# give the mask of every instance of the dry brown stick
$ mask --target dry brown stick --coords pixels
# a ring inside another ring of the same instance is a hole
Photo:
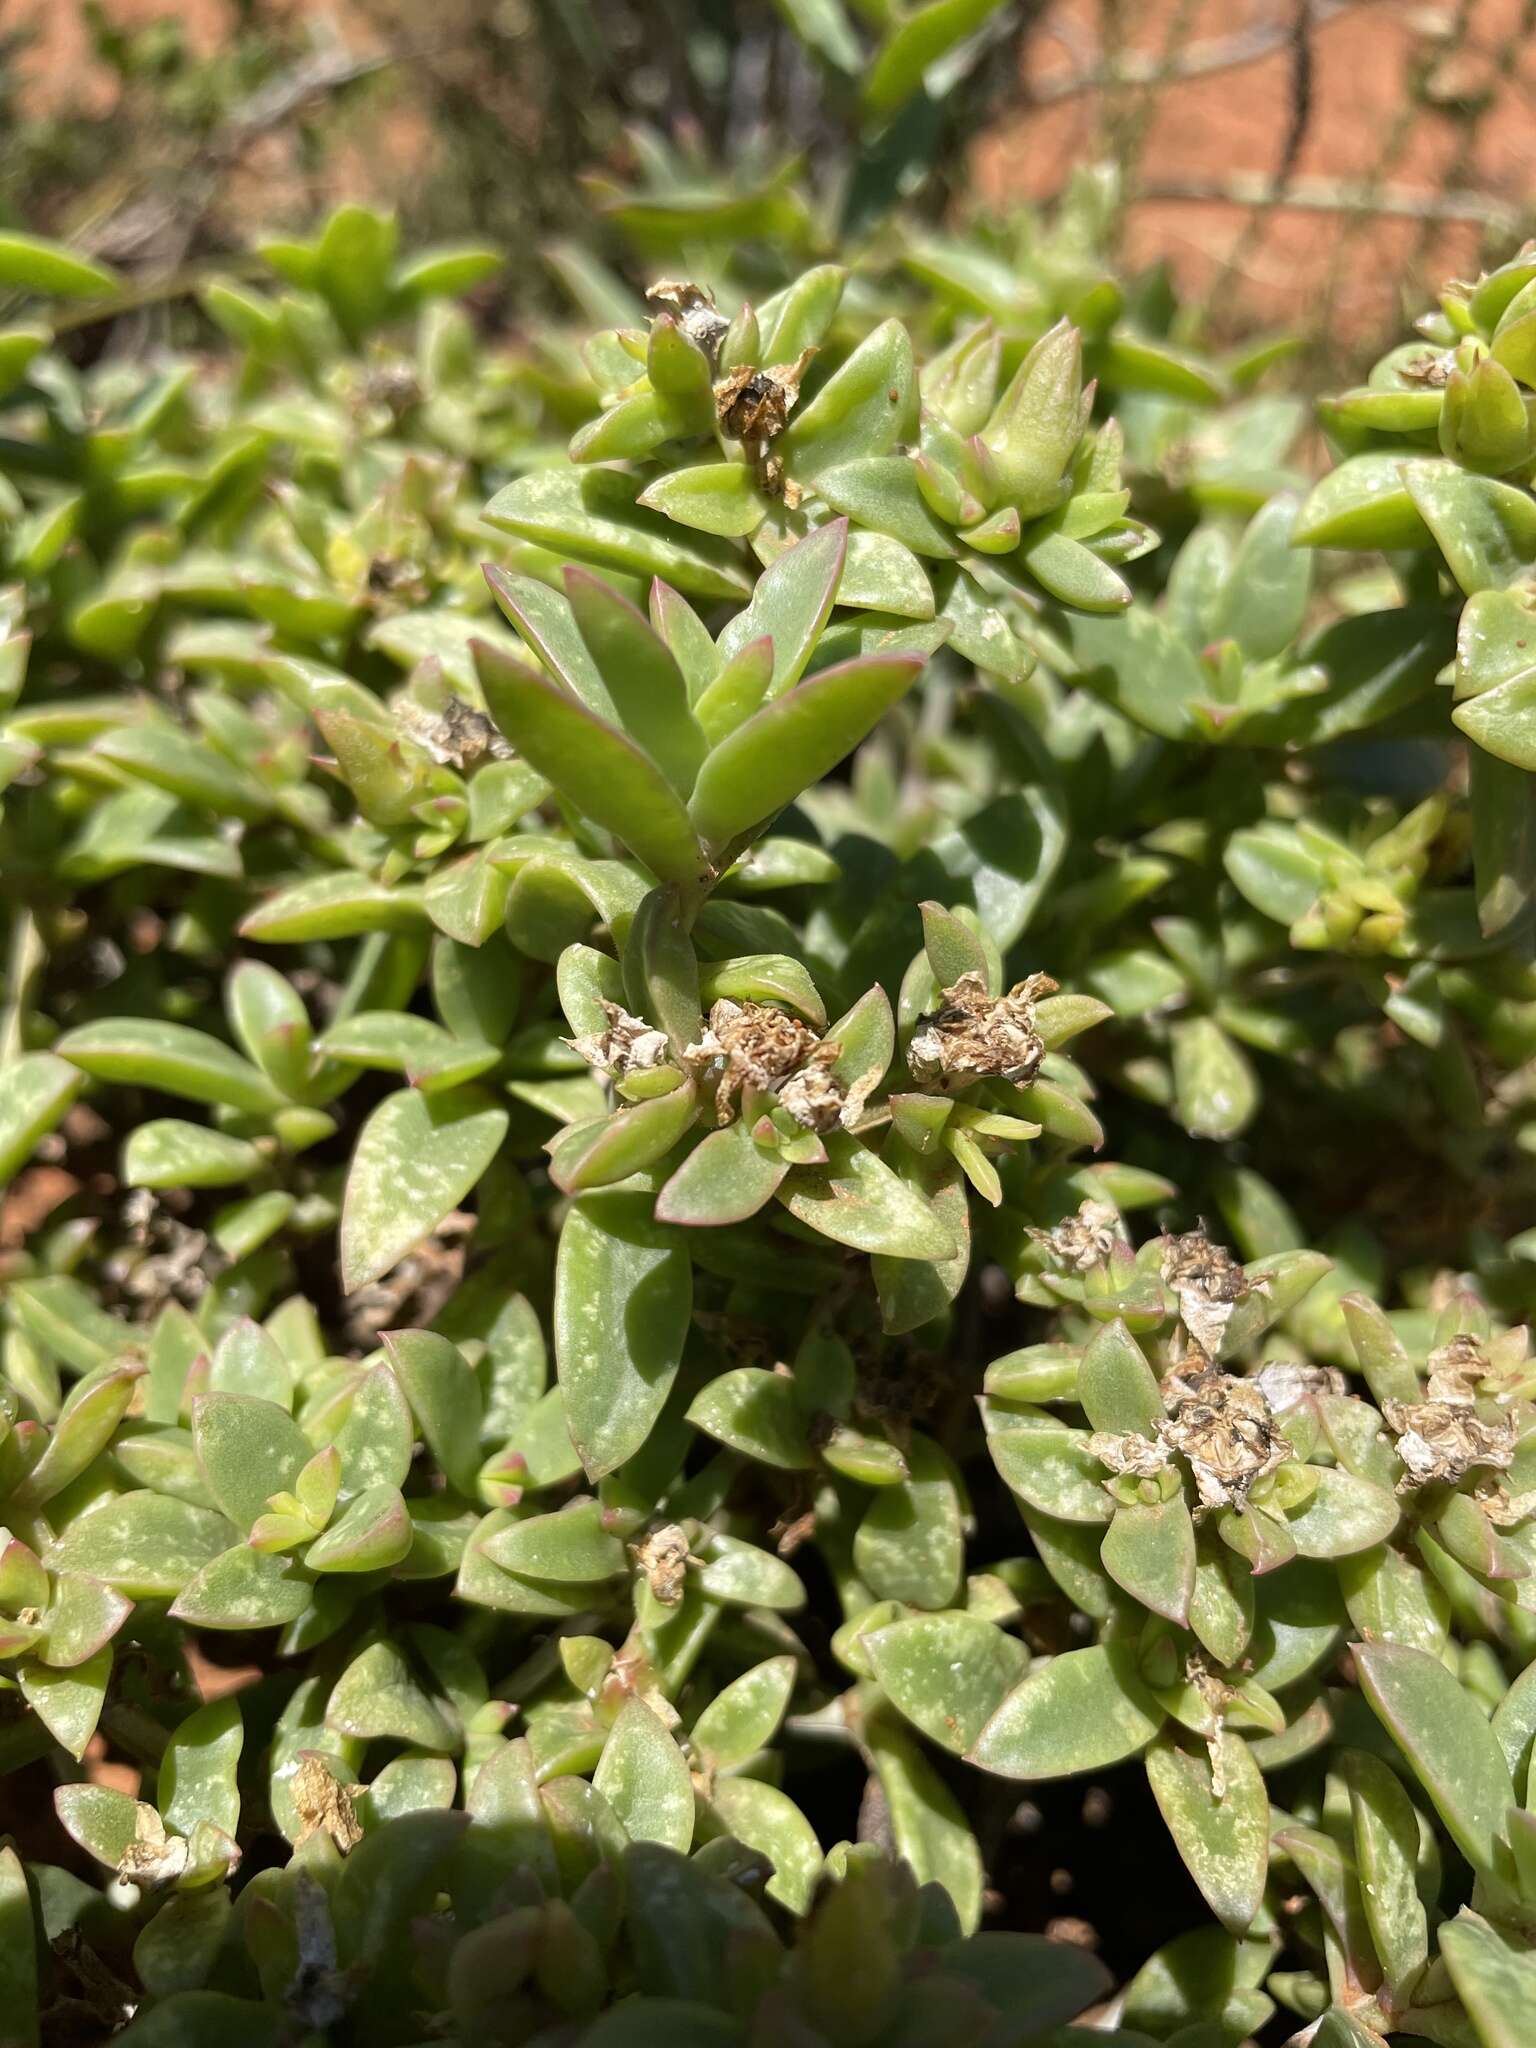
[[[287,123],[309,106],[361,80],[428,54],[430,47],[400,45],[361,55],[345,49],[317,52],[252,93],[207,139],[193,145],[167,182],[168,190],[163,200],[170,251],[169,272],[179,268],[223,176],[259,139]],[[100,250],[128,210],[143,203],[143,191],[132,190],[115,198],[97,218],[71,236],[73,244],[87,250]]]
[[[1474,168],[1478,142],[1486,116],[1498,102],[1496,93],[1477,97],[1462,110],[1455,156],[1443,171],[1443,182],[1449,186],[1456,186]],[[1509,46],[1513,49],[1524,48],[1536,26],[1536,0],[1525,0]],[[1415,278],[1426,263],[1433,241],[1434,223],[1427,221],[1420,225],[1408,272]],[[1463,36],[1470,34],[1472,19],[1470,6],[1459,24]]]
[[[1527,217],[1527,209],[1493,194],[1464,190],[1436,194],[1410,188],[1320,178],[1294,179],[1279,188],[1267,173],[1236,173],[1223,178],[1154,180],[1139,185],[1136,197],[1141,200],[1229,204],[1245,207],[1264,205],[1313,212],[1374,215],[1435,222],[1465,221],[1516,230]]]
[[[359,56],[344,49],[317,53],[253,93],[210,138],[207,152],[218,159],[237,154],[254,140],[284,123],[310,103],[383,70],[428,54],[426,46],[411,48],[401,46]]]
[[[1422,112],[1423,59],[1418,35],[1408,44],[1396,110],[1385,126],[1377,159],[1364,183],[1362,202],[1347,215],[1334,237],[1314,330],[1314,340],[1332,332],[1339,293],[1358,242],[1372,219],[1380,217],[1383,210],[1373,204],[1376,192],[1387,190],[1407,154]],[[1458,0],[1455,22],[1451,32],[1451,47],[1460,48],[1470,18],[1471,0]],[[1422,213],[1408,216],[1423,221]]]
[[[182,264],[146,280],[141,284],[131,284],[110,298],[78,302],[54,314],[48,324],[56,336],[192,296],[214,280],[232,277],[256,280],[265,275],[262,264],[252,259],[225,257],[215,263]]]
[[[1122,178],[1128,190],[1134,185],[1154,112],[1159,102],[1157,87],[1150,84],[1138,90],[1135,102],[1123,124],[1118,155]],[[1169,14],[1165,32],[1161,40],[1158,67],[1160,75],[1176,62],[1175,52],[1184,41],[1198,0],[1177,0]]]
[[[1107,88],[1131,85],[1155,87],[1249,65],[1275,53],[1291,40],[1293,29],[1290,20],[1277,20],[1234,34],[1208,38],[1191,46],[1181,58],[1169,59],[1164,54],[1119,56],[1107,63],[1101,60],[1081,69],[1027,80],[1029,103],[1040,108]],[[1312,29],[1320,28],[1337,17],[1380,0],[1320,0],[1313,14]]]
[[[1254,259],[1271,232],[1279,213],[1275,201],[1292,182],[1304,146],[1313,108],[1314,64],[1313,33],[1317,24],[1316,0],[1294,0],[1289,41],[1289,104],[1287,125],[1265,195],[1248,209],[1248,222],[1231,237],[1227,249],[1203,295],[1203,311],[1215,307],[1226,295],[1232,278],[1241,271],[1251,271]]]

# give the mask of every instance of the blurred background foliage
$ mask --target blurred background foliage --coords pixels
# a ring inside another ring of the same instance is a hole
[[[1536,0],[1137,0],[419,0],[343,0],[318,8],[273,0],[11,0],[0,33],[0,222],[50,233],[129,271],[160,328],[185,318],[186,284],[248,244],[254,229],[307,223],[340,199],[363,199],[398,211],[405,240],[476,235],[521,253],[482,307],[487,316],[523,318],[563,300],[547,251],[605,221],[608,255],[642,278],[648,250],[676,247],[690,221],[731,240],[740,273],[785,274],[891,214],[956,224],[1059,198],[1075,163],[1113,163],[1129,202],[1113,224],[1122,263],[1165,263],[1208,332],[1224,340],[1282,323],[1310,344],[1318,384],[1338,380],[1340,336],[1367,361],[1443,278],[1501,259],[1528,230],[1535,154],[1530,46]],[[142,318],[119,343],[143,344]]]

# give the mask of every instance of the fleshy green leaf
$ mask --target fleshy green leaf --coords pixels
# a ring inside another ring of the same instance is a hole
[[[385,1333],[384,1342],[391,1364],[431,1450],[453,1488],[470,1499],[476,1498],[483,1404],[480,1383],[461,1351],[445,1337],[430,1331],[404,1330]]]
[[[1211,1759],[1162,1737],[1147,1751],[1147,1773],[1160,1810],[1185,1863],[1215,1914],[1235,1934],[1245,1934],[1261,1907],[1268,1868],[1270,1807],[1262,1776],[1245,1741],[1235,1733],[1225,1729],[1215,1737]],[[1220,1781],[1214,1775],[1213,1764],[1219,1766]]]
[[[49,1052],[28,1053],[0,1068],[0,1184],[6,1181],[29,1159],[39,1142],[57,1126],[83,1086],[81,1068]]]
[[[740,461],[689,465],[658,477],[641,492],[636,502],[682,525],[724,538],[743,538],[755,532],[769,512],[768,502],[754,484],[752,471]]]
[[[878,1598],[900,1600],[918,1608],[939,1609],[950,1606],[957,1596],[964,1562],[961,1501],[952,1468],[935,1442],[915,1432],[906,1453],[910,1476],[897,1484],[877,1489],[854,1537],[854,1562],[860,1576]]]
[[[157,1800],[167,1827],[189,1837],[199,1822],[209,1822],[233,1838],[240,1816],[240,1797],[236,1775],[245,1733],[238,1701],[228,1697],[198,1708],[174,1729],[160,1767]]]
[[[777,448],[792,477],[812,480],[824,471],[856,458],[887,454],[899,442],[910,437],[918,409],[917,378],[911,341],[901,322],[889,318],[865,338],[816,395],[795,414]]]
[[[78,255],[57,242],[12,230],[0,234],[0,286],[42,296],[81,297],[109,296],[118,286],[118,278],[112,270],[98,262]]]
[[[946,1260],[959,1248],[937,1211],[913,1186],[893,1173],[878,1154],[858,1140],[834,1131],[824,1140],[828,1165],[800,1169],[778,1190],[778,1198],[799,1221],[844,1246],[897,1259]]]
[[[727,543],[686,538],[669,519],[638,504],[639,487],[634,480],[603,468],[559,469],[538,470],[504,487],[485,508],[485,520],[563,556],[638,575],[660,577],[682,592],[709,600],[740,599],[749,595],[749,582]]]
[[[606,724],[553,682],[484,641],[472,643],[478,672],[492,716],[510,740],[550,782],[596,822],[615,833],[662,879],[689,882],[698,879],[703,863],[687,811],[661,769],[629,737]]]
[[[610,1731],[591,1783],[606,1798],[633,1841],[654,1841],[685,1853],[691,1844],[694,1826],[694,1794],[689,1770],[680,1750],[656,1716],[638,1696],[627,1697]]]
[[[1474,2023],[1482,2048],[1520,2048],[1529,2031],[1529,2018],[1536,1995],[1536,1960],[1499,1935],[1489,1924],[1466,1908],[1440,1932],[1440,1949],[1456,1989]]]
[[[648,1438],[676,1375],[693,1306],[691,1260],[669,1232],[652,1221],[650,1197],[614,1192],[586,1195],[572,1205],[562,1228],[556,1272],[554,1326],[557,1367],[570,1435],[590,1478],[599,1478],[636,1453]]]
[[[980,1919],[983,1875],[979,1848],[952,1793],[919,1747],[885,1715],[875,1715],[867,1727],[866,1738],[888,1809],[896,1853],[909,1863],[921,1883],[935,1883],[947,1890],[963,1930],[973,1932]]]
[[[1425,1652],[1388,1642],[1356,1645],[1353,1653],[1367,1699],[1406,1757],[1457,1844],[1476,1870],[1498,1874],[1509,1858],[1504,1819],[1515,1798],[1503,1754],[1484,1712],[1443,1665]]]
[[[780,1726],[795,1685],[796,1667],[793,1656],[773,1657],[739,1675],[720,1689],[704,1708],[690,1733],[690,1746],[710,1768],[727,1769],[741,1764],[768,1745]]]
[[[743,1367],[715,1376],[690,1405],[686,1419],[728,1447],[760,1462],[790,1470],[811,1468],[815,1462],[806,1432],[806,1424],[789,1378],[759,1368]]]
[[[881,1686],[900,1711],[928,1737],[956,1755],[965,1755],[1005,1696],[1022,1677],[1029,1660],[1023,1645],[986,1620],[962,1611],[940,1611],[900,1620],[862,1635],[860,1641]]]
[[[508,1112],[455,1094],[428,1094],[406,1088],[387,1097],[371,1114],[358,1138],[348,1174],[341,1223],[341,1270],[343,1287],[351,1293],[386,1272],[442,1221],[474,1187],[495,1156],[508,1126]]]
[[[747,1777],[717,1779],[708,1805],[722,1832],[767,1857],[774,1870],[765,1887],[767,1895],[798,1916],[808,1909],[822,1865],[823,1851],[813,1828],[795,1803],[776,1786]]]
[[[221,1041],[189,1027],[148,1018],[125,1018],[84,1025],[59,1040],[55,1050],[89,1075],[102,1079],[154,1088],[195,1101],[226,1105],[232,1109],[262,1113],[279,1107],[281,1099],[266,1076]]]
[[[1124,1642],[1065,1652],[1034,1668],[999,1706],[971,1748],[970,1761],[1000,1776],[1027,1780],[1051,1778],[1105,1768],[1143,1750],[1157,1732],[1164,1717],[1137,1672],[1134,1646]]]
[[[248,1531],[273,1494],[289,1490],[312,1453],[312,1445],[284,1408],[272,1401],[234,1393],[208,1392],[194,1399],[192,1415],[193,1438],[198,1460],[213,1501],[237,1528]]]

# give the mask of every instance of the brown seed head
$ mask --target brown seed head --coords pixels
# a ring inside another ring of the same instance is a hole
[[[629,1547],[638,1569],[645,1578],[652,1594],[664,1606],[677,1606],[683,1598],[690,1553],[688,1537],[678,1524],[667,1524],[654,1530],[638,1543]]]
[[[345,1854],[361,1841],[363,1832],[357,1817],[355,1790],[337,1777],[319,1751],[303,1751],[290,1783],[290,1795],[301,1824],[299,1843],[320,1832],[327,1834],[340,1852]]]
[[[408,698],[396,705],[396,720],[406,735],[423,747],[435,762],[462,770],[484,759],[512,760],[514,751],[485,713],[450,694],[438,711],[432,711]]]
[[[940,1010],[922,1020],[906,1051],[909,1070],[921,1087],[958,1088],[984,1078],[999,1078],[1021,1086],[1033,1081],[1046,1052],[1036,1026],[1035,1003],[1059,986],[1048,975],[1034,974],[1000,997],[989,996],[982,973],[972,969],[943,991]]]
[[[1162,1441],[1189,1460],[1203,1508],[1229,1505],[1242,1510],[1254,1485],[1295,1454],[1289,1440],[1275,1428],[1269,1405],[1255,1383],[1210,1368],[1176,1377],[1174,1412],[1156,1426]]]
[[[606,999],[599,999],[607,1022],[603,1031],[583,1034],[565,1041],[589,1065],[615,1079],[621,1079],[633,1072],[646,1071],[666,1063],[669,1051],[666,1034],[624,1010],[621,1006]]]
[[[1213,1358],[1219,1349],[1234,1307],[1254,1289],[1243,1268],[1224,1247],[1212,1242],[1202,1228],[1187,1233],[1166,1235],[1161,1262],[1161,1278],[1176,1293],[1185,1330],[1201,1352]]]
[[[688,280],[658,280],[646,293],[647,304],[657,311],[672,312],[685,332],[703,351],[713,369],[721,343],[730,324],[716,309],[714,296],[708,289]]]
[[[704,1037],[686,1050],[685,1059],[696,1070],[714,1068],[718,1075],[716,1105],[718,1122],[728,1122],[745,1090],[774,1095],[822,1046],[815,1032],[800,1020],[770,1004],[721,998],[712,1005]]]
[[[781,434],[796,403],[803,374],[815,351],[808,347],[795,362],[762,369],[743,366],[728,373],[713,386],[717,417],[723,433],[759,453]]]
[[[1054,1262],[1072,1272],[1085,1273],[1109,1258],[1119,1235],[1119,1217],[1112,1205],[1087,1197],[1075,1213],[1061,1219],[1049,1230],[1031,1228],[1027,1235],[1045,1250]]]
[[[1470,1470],[1479,1467],[1507,1470],[1513,1459],[1516,1436],[1514,1417],[1505,1414],[1490,1422],[1480,1417],[1470,1405],[1432,1400],[1414,1403],[1386,1401],[1382,1413],[1397,1438],[1396,1451],[1405,1469],[1396,1491],[1405,1495],[1433,1483],[1455,1483]]]

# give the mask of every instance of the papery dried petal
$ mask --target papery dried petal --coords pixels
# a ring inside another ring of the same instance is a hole
[[[1161,1264],[1162,1279],[1177,1295],[1182,1323],[1200,1351],[1213,1358],[1218,1352],[1234,1307],[1254,1289],[1244,1269],[1224,1247],[1211,1241],[1202,1228],[1165,1238]]]
[[[621,1079],[631,1073],[650,1070],[665,1063],[669,1055],[667,1035],[607,999],[599,999],[608,1024],[603,1031],[583,1034],[565,1041],[589,1065],[615,1079]]]
[[[1086,1197],[1075,1213],[1061,1219],[1049,1230],[1030,1228],[1027,1235],[1058,1265],[1076,1273],[1085,1273],[1108,1259],[1119,1237],[1119,1215],[1112,1205]]]
[[[1488,1366],[1482,1346],[1476,1337],[1468,1333],[1460,1333],[1429,1354],[1427,1361],[1427,1393],[1429,1401],[1456,1406],[1470,1406],[1474,1403],[1478,1385],[1487,1376]]]
[[[1023,1087],[1034,1079],[1047,1050],[1036,1027],[1035,1002],[1056,991],[1058,984],[1046,974],[1034,974],[1000,997],[991,997],[981,972],[972,969],[942,991],[941,1009],[922,1020],[908,1047],[907,1062],[913,1077],[924,1087],[958,1087],[983,1078],[999,1078]]]
[[[683,330],[703,351],[713,366],[730,322],[716,310],[714,293],[692,281],[663,279],[650,286],[646,293],[647,304],[655,309],[674,312]]]
[[[125,1881],[140,1885],[160,1885],[172,1882],[185,1871],[189,1858],[189,1845],[180,1835],[169,1835],[160,1814],[146,1803],[138,1802],[134,1813],[135,1837],[124,1851],[118,1866],[119,1874]]]
[[[335,1776],[321,1752],[302,1751],[289,1785],[290,1797],[301,1824],[298,1840],[300,1844],[318,1831],[327,1834],[343,1855],[359,1843],[363,1832],[357,1818],[355,1790]]]
[[[1396,1486],[1399,1494],[1410,1493],[1432,1483],[1455,1483],[1469,1471],[1480,1466],[1502,1471],[1511,1465],[1516,1439],[1514,1418],[1503,1414],[1493,1421],[1486,1420],[1467,1405],[1437,1401],[1410,1403],[1387,1401],[1382,1412],[1397,1438],[1396,1451],[1406,1470]]]
[[[1115,1474],[1143,1478],[1154,1478],[1169,1468],[1171,1461],[1168,1447],[1160,1440],[1150,1439],[1133,1432],[1122,1433],[1094,1432],[1088,1439],[1089,1452]]]
[[[1296,1407],[1315,1395],[1342,1395],[1348,1390],[1345,1375],[1336,1368],[1289,1360],[1270,1360],[1252,1375],[1252,1383],[1259,1389],[1272,1412],[1278,1415]]]
[[[1291,1442],[1275,1428],[1269,1404],[1256,1384],[1209,1368],[1182,1380],[1173,1413],[1157,1425],[1162,1440],[1189,1460],[1203,1507],[1244,1507],[1254,1485],[1295,1454]]]
[[[686,1533],[679,1524],[669,1523],[654,1530],[629,1549],[637,1568],[645,1578],[653,1596],[663,1605],[676,1606],[681,1602],[685,1589],[687,1567],[690,1561],[690,1544]]]

